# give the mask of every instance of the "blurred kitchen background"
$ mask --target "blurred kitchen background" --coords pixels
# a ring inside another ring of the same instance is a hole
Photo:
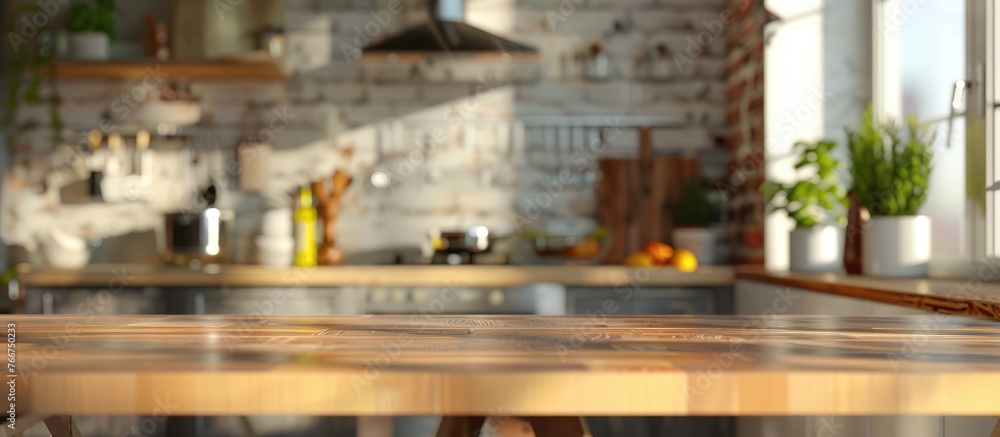
[[[115,32],[104,63],[73,59],[80,35],[59,24],[71,13],[54,13],[47,31],[30,42],[51,45],[55,59],[42,61],[38,102],[21,102],[13,116],[22,133],[7,148],[2,200],[3,244],[24,246],[35,264],[72,268],[82,263],[159,262],[169,245],[164,215],[206,207],[205,190],[214,189],[214,204],[222,213],[226,263],[291,263],[291,258],[259,256],[261,249],[285,252],[287,229],[273,229],[269,240],[264,224],[288,221],[300,188],[331,179],[338,169],[351,178],[335,214],[336,242],[346,264],[433,262],[435,234],[485,227],[501,249],[478,262],[526,264],[551,261],[504,238],[524,234],[575,238],[610,231],[597,253],[579,254],[592,262],[621,263],[627,254],[652,240],[673,243],[673,219],[700,230],[686,237],[704,265],[737,261],[762,262],[762,208],[755,189],[763,171],[753,164],[734,186],[729,171],[762,137],[762,25],[769,16],[753,2],[674,0],[587,1],[457,0],[426,3],[418,0],[269,1],[215,2],[177,0],[113,4]],[[401,35],[404,46],[364,50],[434,18],[464,22],[509,40],[510,46],[475,48],[476,36],[446,31],[440,39]],[[650,197],[628,199],[639,185],[659,187]],[[61,121],[60,140],[53,141],[52,109]],[[693,207],[699,214],[677,217]],[[612,211],[601,211],[620,197]]]
[[[732,270],[705,270],[715,264],[763,263],[763,206],[756,188],[763,179],[763,26],[770,18],[759,1],[693,0],[273,0],[41,1],[6,1],[2,20],[16,37],[5,44],[3,181],[0,196],[0,250],[9,297],[6,311],[49,314],[145,314],[168,313],[275,315],[338,314],[577,314],[603,310],[609,297],[617,300],[615,314],[732,314]],[[611,284],[566,286],[574,271],[555,272],[545,282],[517,270],[489,273],[473,287],[443,271],[392,286],[380,285],[379,278],[400,273],[363,271],[357,284],[339,280],[338,269],[301,274],[292,265],[492,264],[536,266],[621,265],[652,242],[689,249],[701,269],[696,276],[643,287],[622,301]],[[352,418],[263,418],[172,419],[166,431],[201,435],[347,435],[356,429]],[[733,421],[713,418],[594,419],[589,423],[597,435],[660,435],[671,432],[729,435]],[[116,417],[82,419],[86,435],[122,435],[141,418]],[[395,435],[432,435],[437,418],[397,419]],[[314,240],[313,255],[303,257],[296,240]],[[26,71],[24,82],[12,85],[11,76]],[[258,264],[274,274],[238,268]]]
[[[733,314],[733,264],[765,264],[772,269],[788,269],[788,218],[765,214],[759,184],[793,175],[795,140],[842,142],[870,102],[933,122],[939,133],[928,201],[920,212],[932,217],[934,258],[968,258],[979,241],[968,241],[963,180],[977,180],[972,163],[984,161],[954,103],[971,61],[960,48],[986,39],[968,24],[985,1],[889,0],[902,14],[886,17],[868,0],[163,0],[137,2],[98,0],[11,0],[0,6],[4,31],[0,152],[0,265],[8,292],[0,310],[44,314],[155,314],[170,313],[272,315],[361,314],[607,314],[610,301],[616,314]],[[735,435],[774,435],[780,428],[767,418],[588,418],[595,436]],[[356,426],[351,418],[254,417],[180,420],[166,428],[192,435],[349,435]],[[122,435],[139,423],[135,417],[81,419],[85,435]],[[397,435],[433,435],[435,418],[396,420]],[[646,266],[667,250],[691,253],[652,273],[612,266]],[[396,264],[501,264],[506,268],[385,267]],[[629,276],[634,294],[621,298],[619,275]],[[798,310],[830,314],[835,306],[825,302]],[[292,266],[343,265],[302,271]],[[772,295],[756,302],[770,309]]]

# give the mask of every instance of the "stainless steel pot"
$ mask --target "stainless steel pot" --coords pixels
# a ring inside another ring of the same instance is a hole
[[[227,262],[229,258],[229,248],[231,223],[235,215],[229,211],[225,211],[212,207],[196,212],[184,212],[168,214],[165,217],[163,239],[161,246],[164,261],[178,265],[207,264],[215,264]]]

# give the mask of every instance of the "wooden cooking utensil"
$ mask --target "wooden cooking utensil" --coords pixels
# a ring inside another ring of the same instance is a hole
[[[318,180],[312,183],[313,196],[317,201],[317,209],[323,219],[324,233],[317,260],[320,265],[340,265],[343,261],[343,252],[336,247],[336,220],[340,208],[342,196],[353,180],[347,173],[337,169],[331,179],[332,187],[328,191],[326,181]]]

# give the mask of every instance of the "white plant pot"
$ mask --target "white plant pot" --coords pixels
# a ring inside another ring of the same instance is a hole
[[[872,218],[863,230],[862,263],[864,275],[895,277],[918,277],[927,275],[931,253],[931,225],[930,218],[926,216],[881,216]]]
[[[69,34],[69,54],[73,59],[101,61],[109,59],[110,43],[108,35],[102,32],[73,32]]]
[[[834,225],[822,225],[809,228],[796,228],[791,231],[789,242],[789,266],[791,271],[808,272],[829,272],[841,270],[843,264],[844,244],[844,229]]]
[[[688,250],[695,254],[700,264],[707,265],[717,264],[720,262],[719,249],[719,244],[724,228],[720,227],[695,227],[691,228],[675,228],[672,235],[675,248]]]

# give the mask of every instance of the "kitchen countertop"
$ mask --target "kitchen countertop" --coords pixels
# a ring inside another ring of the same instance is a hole
[[[25,270],[19,275],[22,284],[29,287],[207,287],[230,286],[235,287],[418,286],[495,287],[514,287],[541,282],[558,283],[570,286],[602,287],[635,286],[690,287],[731,286],[734,280],[734,268],[730,266],[702,266],[695,272],[686,273],[671,267],[651,268],[634,268],[622,266],[563,266],[469,265],[457,266],[435,265],[375,266],[369,265],[305,268],[279,268],[251,265],[206,266],[200,272],[178,267],[159,265],[93,265],[80,270],[65,270],[43,269],[35,271]]]
[[[887,278],[829,273],[805,273],[782,271],[768,271],[759,266],[703,266],[694,272],[686,273],[670,267],[654,268],[636,268],[621,266],[516,266],[467,265],[459,266],[425,265],[371,265],[320,267],[307,269],[248,265],[208,266],[199,271],[173,266],[140,264],[93,265],[81,270],[24,270],[20,275],[22,284],[29,287],[289,287],[381,286],[413,287],[515,287],[544,282],[583,287],[729,287],[738,279],[758,281],[950,314],[970,315],[1000,319],[1000,282],[930,278]]]
[[[605,318],[596,323],[594,317],[496,316],[456,317],[366,316],[316,317],[178,316],[7,316],[16,333],[18,414],[145,415],[160,414],[166,400],[170,415],[251,415],[256,414],[516,416],[651,415],[1000,415],[1000,338],[997,321],[978,318],[940,318],[931,314],[924,316],[858,318],[826,316],[674,316]]]
[[[737,278],[777,284],[844,296],[904,306],[949,314],[968,315],[1000,319],[1000,283],[974,279],[906,278],[886,278],[858,275],[849,275],[833,273],[807,273],[783,271],[770,271],[758,266],[739,266],[737,270]]]

